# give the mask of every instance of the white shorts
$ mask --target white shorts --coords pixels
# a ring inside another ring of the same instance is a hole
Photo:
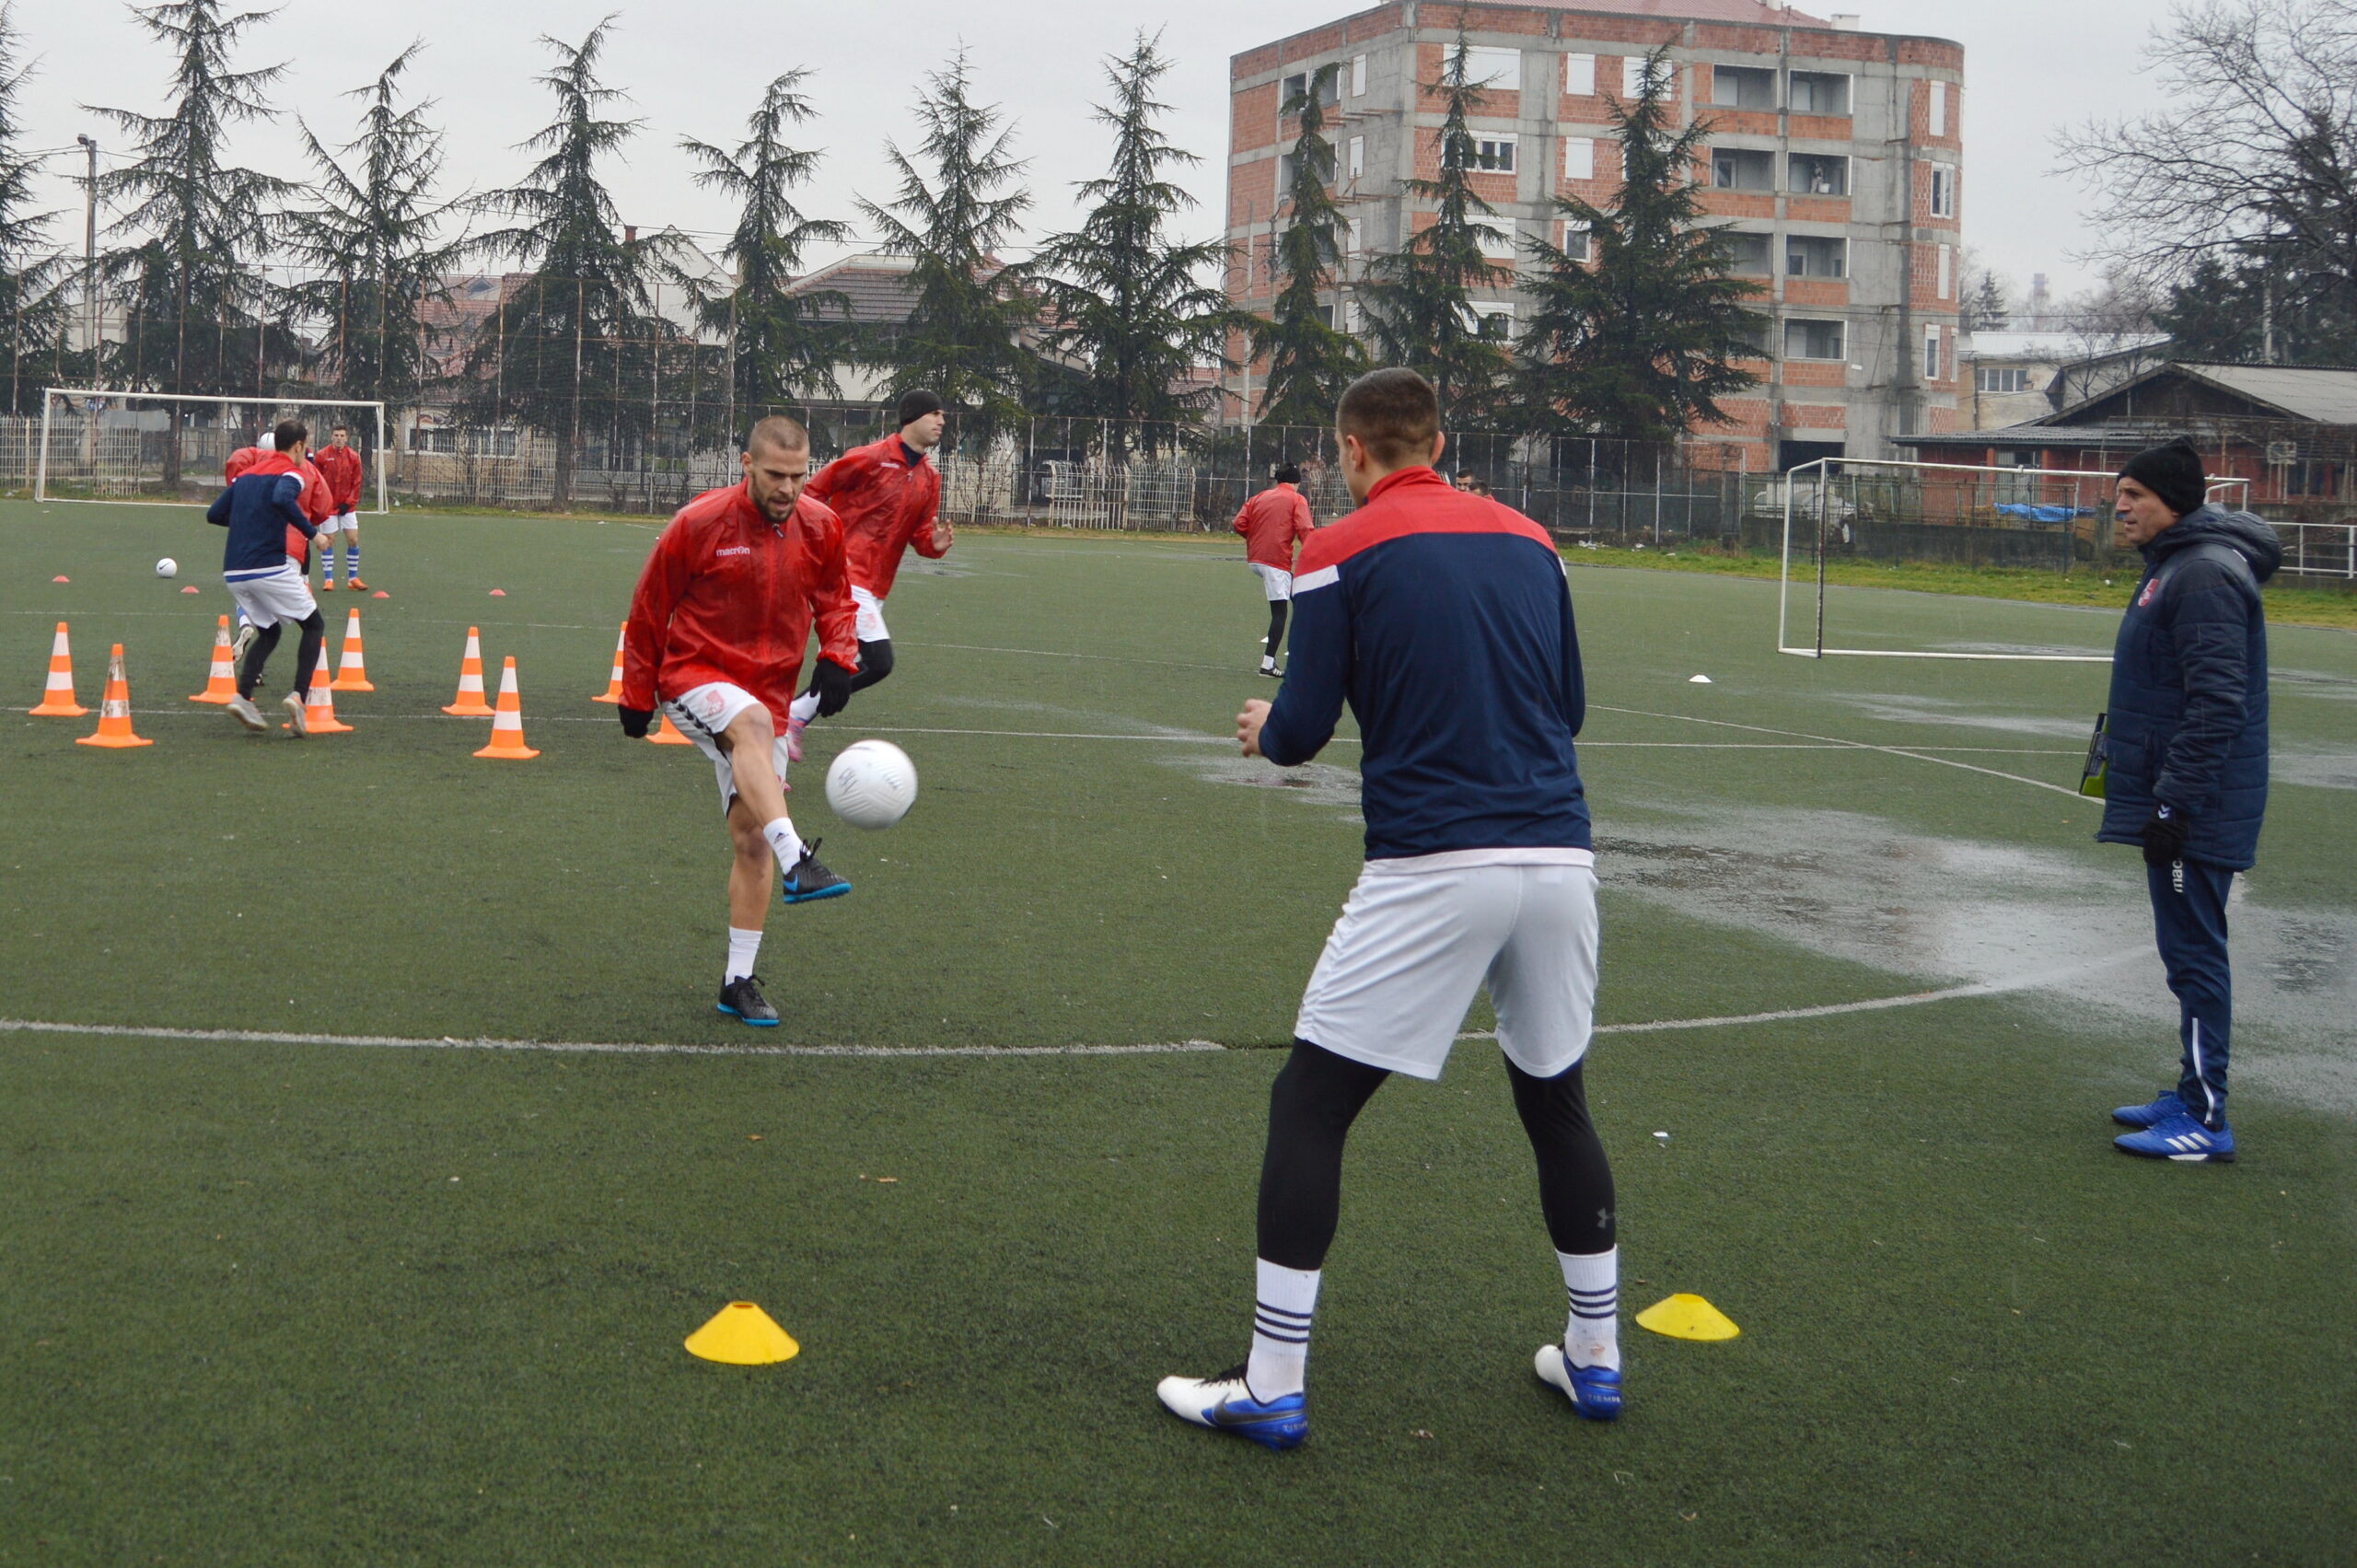
[[[279,567],[258,575],[225,576],[225,583],[245,619],[259,628],[266,629],[283,621],[300,622],[318,610],[306,576],[290,560]]]
[[[714,764],[724,816],[737,797],[730,755],[717,744],[717,738],[746,709],[759,705],[761,701],[733,683],[713,682],[690,689],[678,699],[662,702],[661,706],[678,728],[694,743]],[[788,739],[782,731],[774,738],[772,761],[776,775],[782,784],[786,776],[789,762]]]
[[[330,535],[349,529],[356,531],[358,521],[355,510],[347,509],[332,515],[319,525],[319,533],[323,536]]]
[[[856,610],[855,636],[859,642],[888,641],[890,635],[882,613],[883,600],[866,589],[853,586],[850,590]]]
[[[1288,601],[1292,596],[1293,574],[1284,569],[1259,563],[1250,563],[1250,569],[1262,579],[1267,599],[1271,602]]]
[[[1596,877],[1589,851],[1564,850],[1474,851],[1368,862],[1346,903],[1306,991],[1295,1028],[1296,1037],[1354,1061],[1426,1079],[1438,1079],[1478,988],[1486,985],[1497,1017],[1499,1044],[1513,1063],[1535,1076],[1552,1077],[1581,1061],[1590,1040],[1597,970],[1598,931]],[[1501,855],[1523,857],[1518,863],[1499,864]]]

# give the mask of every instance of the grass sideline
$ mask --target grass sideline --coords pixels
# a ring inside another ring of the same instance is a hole
[[[1361,1121],[1313,1364],[1311,1444],[1283,1458],[1179,1427],[1152,1402],[1157,1376],[1220,1369],[1244,1348],[1259,1131],[1279,1051],[973,1060],[610,1056],[0,1032],[0,1563],[1197,1562],[1255,1542],[1300,1563],[2165,1562],[2217,1540],[2264,1562],[2340,1562],[2356,1533],[2357,1376],[2342,1319],[2357,1258],[2357,1160],[2346,1118],[2257,1087],[2238,1095],[2239,1166],[2160,1168],[2113,1155],[2104,1108],[2149,1094],[2169,1055],[2165,1028],[2049,996],[2011,993],[1878,1012],[1601,1038],[1590,1086],[1619,1178],[1631,1312],[1678,1288],[1704,1293],[1746,1330],[1727,1345],[1683,1345],[1628,1330],[1632,1405],[1616,1428],[1585,1427],[1527,1370],[1562,1301],[1494,1050],[1468,1040],[1441,1084],[1388,1086]],[[71,618],[84,703],[111,640],[126,643],[141,752],[76,747],[96,722],[0,717],[0,1015],[256,1031],[946,1047],[1207,1040],[1274,1049],[1360,855],[1348,744],[1295,776],[1239,765],[1219,739],[1251,675],[1264,609],[1231,540],[967,536],[945,563],[910,563],[891,603],[900,671],[815,738],[807,781],[843,741],[879,732],[911,749],[925,793],[900,829],[858,836],[794,796],[855,895],[773,917],[761,967],[792,1027],[756,1034],[713,1015],[726,852],[700,760],[621,738],[601,691],[645,526],[399,517],[371,521],[368,694],[338,695],[350,736],[254,740],[196,703],[221,593],[186,515],[0,506],[0,666],[30,705],[56,618]],[[2082,919],[2146,940],[2133,854],[2088,843],[2093,806],[2064,795],[2101,668],[1878,660],[1867,670],[1775,656],[1771,587],[1666,571],[1574,575],[1594,711],[1582,751],[1606,860],[1604,1023],[1612,1026],[1893,997],[1946,977],[1826,950],[1819,929],[1966,941],[1980,924]],[[2339,930],[2357,883],[2349,789],[2282,784],[2251,904]],[[2037,604],[1855,591],[1842,612],[1866,636],[2107,643],[2104,618]],[[2278,642],[2277,736],[2285,750],[2346,750],[2357,645],[2296,628]],[[443,718],[467,625],[518,661],[534,763],[474,761],[488,722]],[[697,1364],[679,1342],[728,1298],[761,1300],[807,1347],[782,1368]],[[1778,880],[1842,867],[1871,833],[1893,835],[1890,889]],[[2006,871],[1995,913],[1960,901],[1991,865]],[[2237,1040],[2255,1069],[2283,1049],[2257,1028]]]

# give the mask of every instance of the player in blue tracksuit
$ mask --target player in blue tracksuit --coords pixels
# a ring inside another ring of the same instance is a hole
[[[1538,1162],[1542,1209],[1570,1300],[1564,1337],[1539,1349],[1535,1370],[1588,1419],[1612,1420],[1621,1406],[1617,1323],[1617,1228],[1611,1172],[1585,1102],[1582,1063],[1591,1033],[1598,927],[1589,818],[1573,745],[1585,715],[1584,681],[1566,574],[1546,530],[1501,504],[1454,489],[1433,469],[1443,445],[1434,389],[1415,373],[1393,368],[1364,376],[1345,392],[1336,418],[1343,474],[1360,509],[1309,539],[1296,565],[1290,663],[1276,703],[1248,703],[1237,724],[1243,750],[1288,767],[1310,761],[1329,739],[1346,701],[1360,725],[1366,864],[1309,982],[1295,1022],[1294,1051],[1275,1080],[1259,1200],[1256,1318],[1248,1360],[1216,1378],[1166,1377],[1157,1391],[1166,1407],[1187,1421],[1284,1449],[1306,1437],[1305,1362],[1323,1260],[1337,1228],[1343,1144],[1354,1118],[1390,1073],[1437,1079],[1476,991],[1487,987],[1515,1102]]]
[[[304,702],[323,647],[324,623],[304,573],[286,554],[290,528],[308,540],[318,529],[299,503],[305,482],[301,471],[308,431],[300,421],[288,419],[274,427],[273,451],[261,453],[209,506],[207,521],[228,530],[224,557],[224,581],[255,638],[245,650],[237,679],[237,695],[226,706],[228,713],[250,730],[263,731],[267,725],[250,699],[263,667],[281,637],[283,622],[294,621],[301,632],[295,686],[284,700],[292,736],[308,736]]]

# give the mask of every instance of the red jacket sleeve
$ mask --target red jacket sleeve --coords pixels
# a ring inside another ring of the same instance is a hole
[[[1314,530],[1311,509],[1306,496],[1297,493],[1294,495],[1293,518],[1294,537],[1297,540],[1308,538]]]
[[[920,555],[928,559],[939,559],[947,553],[949,545],[935,541],[935,526],[938,519],[940,487],[938,474],[928,475],[928,487],[923,502],[923,516],[911,533],[911,542]]]
[[[1249,517],[1253,504],[1253,498],[1248,498],[1237,515],[1232,525],[1232,531],[1240,536],[1249,537]]]
[[[856,606],[851,596],[842,526],[830,512],[823,524],[817,576],[807,590],[819,641],[819,656],[855,674],[859,668]]]
[[[641,711],[651,711],[656,704],[656,686],[673,610],[690,577],[690,544],[686,524],[676,517],[659,536],[642,572],[624,626],[624,677],[621,706]]]
[[[327,483],[315,465],[307,458],[298,468],[303,482],[300,504],[307,517],[315,523],[322,522],[336,513],[336,507]]]

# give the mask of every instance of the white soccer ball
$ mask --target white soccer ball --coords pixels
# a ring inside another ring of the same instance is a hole
[[[166,557],[159,560],[156,565],[156,572],[158,577],[168,579],[177,575],[178,563],[173,558]]]
[[[854,742],[837,756],[827,773],[826,791],[829,804],[839,817],[854,827],[875,830],[890,827],[901,819],[914,804],[918,790],[917,773],[911,761],[900,748],[888,742],[871,738]]]

